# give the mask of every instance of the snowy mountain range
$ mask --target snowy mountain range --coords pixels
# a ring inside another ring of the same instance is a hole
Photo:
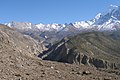
[[[47,31],[57,31],[66,30],[64,31],[69,30],[69,26],[71,26],[76,29],[79,30],[89,29],[96,30],[115,30],[120,28],[119,26],[120,24],[120,6],[111,5],[111,6],[108,12],[103,14],[101,13],[100,13],[95,16],[96,17],[90,20],[86,21],[84,21],[76,22],[68,24],[55,24],[57,23],[49,24],[41,24],[43,23],[38,24],[34,24],[27,22],[13,22],[15,21],[8,23],[6,23],[4,24],[10,26],[8,27],[16,28],[20,30],[32,30],[36,31],[34,30]]]
[[[92,19],[87,21],[80,21],[72,23],[59,24],[55,23],[51,24],[41,24],[43,23],[37,24],[33,24],[29,22],[17,22],[13,21],[9,23],[6,23],[4,24],[10,27],[15,29],[21,33],[25,35],[29,35],[30,36],[39,42],[44,44],[45,45],[49,46],[49,45],[53,44],[58,41],[59,41],[65,37],[68,36],[74,36],[74,35],[85,31],[89,32],[87,31],[109,31],[120,30],[120,6],[111,5],[109,10],[108,12],[103,14],[104,13],[99,13],[95,16],[96,17]]]

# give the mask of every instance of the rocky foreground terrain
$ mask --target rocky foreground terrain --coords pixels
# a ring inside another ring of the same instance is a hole
[[[3,25],[0,25],[0,80],[120,80],[120,70],[116,69],[99,69],[95,67],[87,65],[81,64],[82,65],[63,63],[47,61],[44,61],[36,56],[37,55],[43,51],[45,49],[43,45],[37,42],[31,38],[27,36],[23,35],[8,27]]]

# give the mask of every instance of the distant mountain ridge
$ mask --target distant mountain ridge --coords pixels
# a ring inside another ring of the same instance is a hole
[[[34,24],[27,22],[14,22],[14,21],[10,23],[6,23],[6,25],[8,25],[10,27],[17,28],[23,30],[27,29],[29,30],[33,30],[48,31],[55,31],[53,30],[58,31],[60,31],[65,29],[66,30],[65,28],[67,28],[72,25],[73,27],[79,30],[87,29],[91,29],[95,28],[95,30],[114,30],[118,28],[120,28],[120,27],[114,27],[112,26],[116,26],[120,25],[120,6],[111,6],[111,10],[110,10],[106,13],[105,14],[99,13],[95,16],[96,17],[92,19],[87,21],[83,21],[67,24],[59,24],[55,23],[51,24],[41,24],[43,23],[38,24]]]
[[[59,41],[63,38],[67,36],[71,36],[82,32],[97,31],[110,31],[119,30],[120,28],[120,6],[117,6],[113,5],[109,8],[111,9],[106,13],[102,14],[103,13],[99,13],[95,16],[96,17],[92,19],[87,21],[83,21],[71,23],[59,24],[55,23],[51,24],[41,24],[43,23],[38,24],[34,24],[27,22],[14,22],[14,21],[10,23],[5,23],[5,25],[7,25],[12,28],[16,29],[23,34],[28,35],[29,35],[33,38],[42,43],[43,43],[48,46],[48,45],[52,43],[52,44],[57,41]]]

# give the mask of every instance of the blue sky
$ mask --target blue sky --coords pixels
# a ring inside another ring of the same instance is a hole
[[[0,23],[11,22],[11,21],[26,22],[31,22],[35,24],[40,23],[48,24],[49,23],[67,23],[74,22],[78,21],[87,20],[94,18],[97,13],[101,12],[103,13],[108,11],[109,5],[113,4],[114,5],[120,5],[120,0],[0,0]]]

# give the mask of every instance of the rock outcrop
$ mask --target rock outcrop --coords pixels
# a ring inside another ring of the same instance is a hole
[[[77,35],[76,36],[67,38],[67,37],[62,40],[56,44],[51,47],[48,51],[43,52],[43,54],[41,54],[38,56],[45,60],[49,60],[61,62],[73,64],[72,63],[78,64],[82,64],[92,66],[94,66],[98,68],[108,68],[115,69],[120,68],[120,62],[119,64],[120,56],[120,51],[119,42],[120,42],[119,40],[115,40],[111,38],[111,37],[104,34],[105,33],[97,32],[87,32],[89,33],[84,33]]]

